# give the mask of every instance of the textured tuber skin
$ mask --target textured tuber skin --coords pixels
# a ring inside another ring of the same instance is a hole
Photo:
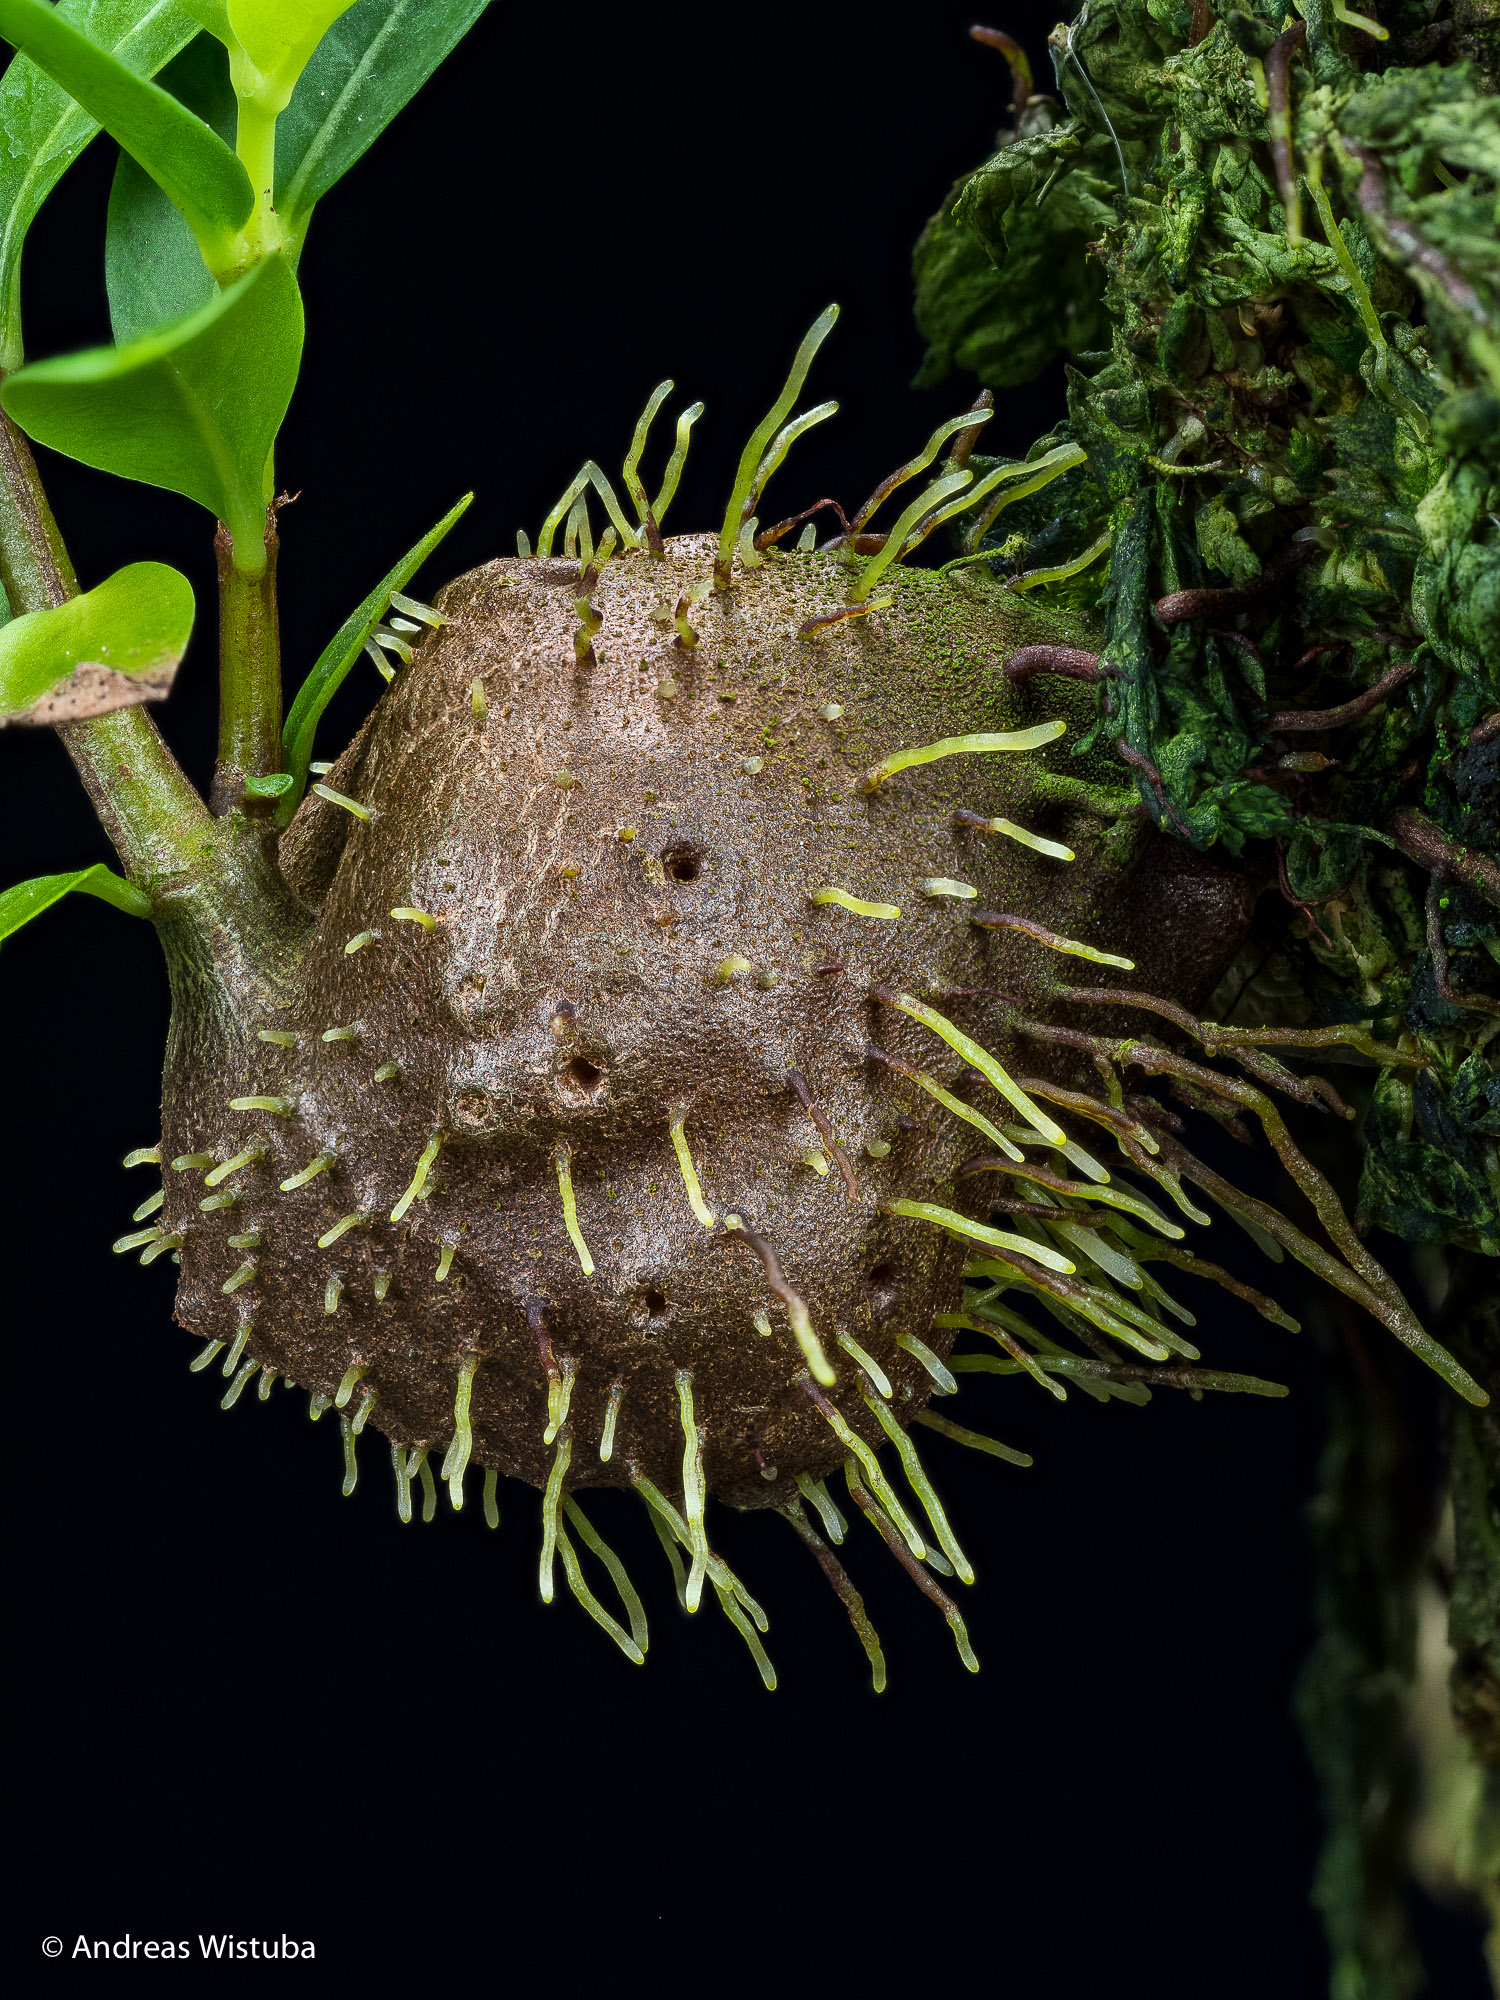
[[[771,1242],[838,1375],[830,1395],[856,1432],[881,1439],[838,1333],[850,1333],[887,1371],[903,1422],[925,1403],[933,1384],[897,1336],[951,1346],[931,1318],[957,1305],[963,1247],[929,1225],[879,1212],[893,1196],[935,1200],[981,1215],[982,1190],[952,1174],[984,1141],[865,1051],[872,1041],[1004,1120],[1003,1102],[927,1029],[871,999],[878,983],[931,998],[1019,1075],[1039,1059],[986,1036],[982,999],[940,999],[945,988],[997,986],[1033,998],[1077,963],[967,921],[973,909],[1008,909],[1137,960],[1139,982],[1192,1003],[1232,953],[1247,916],[1240,885],[1133,823],[1091,815],[1079,777],[1118,789],[1118,769],[1070,757],[1068,737],[1039,754],[949,756],[859,794],[859,776],[891,750],[970,730],[1014,729],[1093,706],[1089,690],[1039,677],[1018,689],[999,670],[1009,650],[1079,637],[979,578],[893,570],[894,606],[802,640],[798,626],[843,604],[848,574],[834,555],[778,555],[688,612],[699,642],[689,649],[657,612],[710,575],[712,540],[693,536],[615,559],[598,581],[592,657],[577,659],[579,568],[572,560],[496,561],[450,585],[440,602],[449,624],[425,640],[326,781],[374,818],[311,795],[280,842],[280,927],[233,943],[169,925],[176,1016],[164,1088],[165,1228],[184,1235],[177,1318],[197,1335],[229,1341],[251,1321],[246,1354],[325,1397],[357,1366],[371,1426],[406,1448],[447,1446],[460,1365],[473,1358],[473,1462],[543,1486],[549,1473],[546,1358],[573,1363],[571,1485],[684,1482],[677,1371],[690,1369],[708,1490],[742,1507],[787,1503],[794,1473],[827,1474],[845,1452],[798,1382],[806,1363],[757,1257],[723,1227],[731,1213]],[[957,808],[1009,817],[1078,851],[1071,865],[953,822]],[[180,1154],[227,1160],[256,1145],[264,1154],[223,1180],[234,1206],[202,1210],[204,1169],[172,1170]],[[828,1146],[786,1079],[795,1070],[836,1132],[857,1183],[803,1163]],[[676,1106],[717,1228],[694,1215],[668,1130]],[[566,1233],[555,1159],[565,1144],[592,1277]],[[901,908],[898,922],[808,903],[827,885]],[[423,1193],[390,1220],[432,1139],[442,1141]],[[624,1385],[612,1458],[599,1459],[600,1430],[614,1383]],[[954,877],[978,890],[976,902],[924,897],[925,878]],[[296,1101],[290,1116],[227,1107],[247,1095]],[[280,1188],[326,1150],[334,1162],[298,1190]],[[317,1240],[349,1215],[361,1218],[326,1249]]]

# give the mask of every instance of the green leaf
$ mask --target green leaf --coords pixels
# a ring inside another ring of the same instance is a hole
[[[31,222],[57,180],[99,130],[97,122],[53,80],[24,57],[13,61],[0,81],[0,370],[19,368],[24,358],[20,311],[21,250]],[[128,70],[145,77],[153,74],[194,36],[195,25],[175,0],[61,0],[56,16],[80,28]]]
[[[132,915],[147,918],[151,912],[151,898],[102,864],[97,864],[81,871],[34,878],[0,893],[0,941],[7,938],[70,892],[91,894]]]
[[[27,366],[0,386],[0,404],[30,437],[89,465],[186,495],[206,507],[229,527],[237,568],[252,576],[264,569],[265,475],[269,454],[295,385],[303,335],[303,314],[295,278],[284,256],[274,253],[191,317],[122,349],[102,348]]]
[[[120,154],[110,195],[105,250],[105,272],[112,327],[117,344],[125,345],[207,305],[218,291],[185,218],[129,154]],[[227,56],[222,46],[209,35],[199,35],[159,74],[159,83],[227,141],[234,140],[238,104],[230,82]]]
[[[295,781],[276,814],[277,825],[287,825],[305,789],[318,720],[384,615],[392,593],[403,588],[471,503],[474,494],[466,494],[387,574],[335,634],[304,681],[290,709],[283,731],[284,760]]]
[[[195,605],[191,584],[178,571],[153,561],[128,565],[95,588],[56,607],[17,617],[0,627],[0,722],[51,724],[81,719],[166,696],[194,623]]]
[[[244,166],[222,140],[167,92],[133,72],[63,18],[44,0],[0,0],[0,34],[47,72],[140,163],[186,217],[212,269],[227,273],[234,261],[237,234],[254,209],[254,192]]]
[[[328,31],[308,64],[277,127],[276,205],[296,250],[301,246],[314,205],[353,165],[485,10],[488,0],[361,0]]]
[[[251,775],[245,779],[245,789],[250,796],[264,798],[281,798],[294,786],[295,780],[290,773],[279,772],[265,775]]]

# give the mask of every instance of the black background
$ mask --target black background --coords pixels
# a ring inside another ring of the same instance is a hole
[[[770,1610],[780,1690],[769,1696],[718,1612],[680,1616],[643,1514],[623,1500],[594,1510],[646,1593],[655,1641],[645,1670],[628,1667],[565,1594],[548,1610],[536,1601],[537,1495],[504,1487],[498,1537],[478,1512],[400,1527],[380,1439],[367,1437],[358,1492],[341,1499],[338,1428],[287,1391],[219,1413],[219,1374],[189,1375],[166,1262],[144,1273],[108,1251],[154,1177],[116,1168],[128,1147],[153,1142],[166,983],[150,929],[78,898],[4,948],[11,1517],[23,1552],[9,1648],[24,1678],[11,1726],[34,1763],[22,1818],[30,1862],[22,1932],[188,1938],[203,1930],[315,1939],[319,1962],[410,1987],[477,1973],[496,1986],[641,1984],[862,1982],[919,1953],[924,1980],[1041,1995],[1317,1995],[1327,1964],[1308,1894],[1320,1823],[1289,1700],[1313,1631],[1304,1523],[1320,1429],[1316,1349],[1207,1298],[1208,1360],[1290,1382],[1291,1400],[1057,1406],[1028,1384],[979,1379],[959,1414],[1037,1456],[1026,1473],[932,1442],[929,1457],[981,1579],[963,1605],[984,1671],[963,1673],[943,1626],[869,1537],[850,1557],[886,1642],[892,1687],[877,1700],[843,1615],[787,1528],[773,1517],[723,1517],[715,1533]],[[278,463],[300,500],[282,516],[282,617],[290,686],[369,584],[469,485],[479,496],[424,582],[514,549],[586,455],[617,465],[646,392],[665,372],[706,404],[672,526],[716,525],[741,443],[772,397],[800,333],[830,297],[845,309],[810,384],[844,411],[798,446],[778,488],[790,507],[827,491],[852,504],[973,386],[915,394],[907,253],[952,178],[985,155],[1008,95],[1001,59],[967,41],[964,8],[568,11],[541,19],[498,5],[318,214],[303,264],[308,350]],[[162,720],[195,778],[207,780],[214,728],[210,527],[194,506],[45,456],[44,471],[84,586],[144,556],[177,563],[197,585],[204,626]],[[100,257],[112,148],[101,142],[52,196],[26,255],[28,350],[37,357],[107,338]],[[13,730],[1,742],[6,881],[108,857],[57,742]],[[989,447],[1020,448],[1061,414],[1061,378],[1002,396]],[[324,730],[329,756],[377,690],[356,672]],[[1046,12],[1007,16],[1044,71]],[[1469,1993],[1467,1950],[1435,1990]]]

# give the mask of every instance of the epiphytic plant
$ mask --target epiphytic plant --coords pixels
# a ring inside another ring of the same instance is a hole
[[[663,535],[700,406],[683,411],[654,496],[642,467],[671,381],[652,392],[615,482],[590,459],[530,540],[424,603],[402,593],[464,501],[382,579],[313,665],[283,720],[277,636],[274,440],[296,376],[302,321],[295,271],[312,205],[480,10],[373,0],[312,15],[276,0],[89,9],[0,0],[0,28],[23,52],[0,87],[0,110],[36,162],[10,192],[1,557],[13,620],[0,631],[0,682],[10,720],[58,726],[123,866],[41,879],[0,902],[6,932],[78,888],[157,924],[175,998],[159,1139],[130,1157],[163,1175],[115,1248],[180,1264],[178,1315],[229,1380],[224,1406],[283,1377],[339,1418],[350,1492],[362,1439],[386,1437],[401,1519],[462,1500],[475,1469],[494,1525],[501,1474],[541,1491],[541,1595],[556,1573],[632,1661],[648,1644],[640,1599],[579,1504],[589,1486],[634,1487],[660,1536],[689,1611],[711,1590],[773,1687],[764,1610],[708,1542],[708,1500],[780,1512],[834,1585],[882,1686],[885,1660],[858,1593],[832,1548],[845,1533],[830,1474],[973,1655],[947,1579],[973,1576],[914,1446],[913,1429],[1026,1463],[928,1408],[968,1371],[1028,1375],[1038,1393],[1145,1403],[1154,1388],[1280,1393],[1273,1383],[1201,1367],[1191,1314],[1153,1267],[1220,1284],[1281,1327],[1283,1308],[1184,1246],[1197,1191],[1370,1312],[1472,1403],[1485,1392],[1425,1331],[1285,1126],[1270,1093],[1348,1117],[1338,1093],[1266,1052],[1348,1048],[1400,1068],[1417,1060],[1361,1021],[1245,1029],[1201,1019],[1202,1004],[1244,937],[1238,879],[1157,836],[1102,745],[1058,761],[1060,739],[1091,719],[1098,634],[1067,603],[1073,561],[1009,590],[964,558],[933,570],[910,560],[951,522],[978,544],[1006,509],[1081,471],[1088,453],[1069,439],[1024,462],[979,463],[983,408],[947,420],[849,517],[828,501],[762,528],[768,484],[799,435],[837,407],[794,410],[836,309],[809,330],[779,397],[743,449],[716,534]],[[182,578],[144,563],[79,596],[22,433],[101,467],[191,494],[218,518],[222,731],[210,801],[190,789],[148,716],[186,646],[192,608]],[[13,252],[46,183],[94,118],[123,146],[106,248],[116,348],[22,366]],[[1124,1081],[1139,1070],[1223,1121],[1252,1113],[1319,1218],[1323,1243],[1217,1175],[1180,1142],[1177,1116]],[[369,721],[334,763],[313,761],[319,716],[364,653],[387,684]],[[1131,988],[1056,983],[1058,957],[1140,976]],[[623,1617],[605,1608],[583,1573],[587,1553],[613,1584]],[[1097,1008],[1118,1009],[1124,1037],[1090,1032]]]

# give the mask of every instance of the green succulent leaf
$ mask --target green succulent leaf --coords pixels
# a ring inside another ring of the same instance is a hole
[[[360,0],[330,28],[304,71],[277,128],[276,206],[296,248],[301,244],[315,203],[349,170],[483,13],[489,0]]]
[[[265,477],[269,454],[294,389],[303,339],[303,314],[296,281],[284,256],[274,253],[191,317],[123,348],[101,348],[32,365],[11,376],[0,390],[0,404],[30,437],[89,465],[181,493],[205,506],[227,525],[233,541],[235,565],[248,575],[264,569]]]
[[[24,57],[16,59],[0,80],[0,370],[19,368],[24,358],[20,310],[20,254],[29,226],[52,187],[100,129],[98,123],[49,76]],[[57,18],[78,28],[126,69],[140,76],[152,76],[193,37],[196,26],[175,0],[64,0],[55,10]]]
[[[254,192],[244,167],[225,142],[160,86],[136,74],[41,0],[0,0],[0,34],[51,76],[137,160],[183,213],[215,273],[229,272],[236,260],[238,233],[254,209]]]
[[[35,878],[0,892],[0,942],[7,938],[72,891],[93,895],[132,915],[147,918],[151,911],[151,898],[100,863],[83,870]]]
[[[83,719],[165,696],[188,643],[196,613],[191,585],[181,573],[161,563],[143,562],[127,566],[90,591],[59,606],[17,617],[0,627],[0,727],[9,722],[52,724]]]
[[[209,304],[218,289],[184,218],[158,186],[128,154],[120,154],[110,194],[105,249],[105,272],[112,328],[118,345],[126,345]],[[235,139],[237,107],[224,48],[209,35],[198,35],[159,75],[158,82],[228,143]]]
[[[402,589],[473,501],[469,492],[396,564],[343,624],[318,659],[299,690],[288,715],[283,732],[284,760],[295,782],[283,798],[276,816],[278,825],[288,824],[305,789],[318,721],[384,615],[392,593]]]

